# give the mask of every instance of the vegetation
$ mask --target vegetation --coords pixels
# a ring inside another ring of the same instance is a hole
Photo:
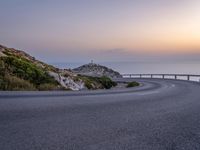
[[[40,84],[38,87],[38,88],[40,91],[53,90],[57,89],[55,86],[55,84],[49,83],[43,83],[45,84]]]
[[[37,90],[35,89],[41,90],[45,90],[54,89],[58,87],[58,83],[51,77],[47,74],[47,72],[30,61],[20,57],[12,55],[9,55],[5,57],[0,57],[0,90]]]
[[[126,87],[128,88],[137,86],[141,85],[137,82],[133,81],[134,82],[129,82]]]
[[[21,90],[25,91],[36,90],[36,89],[33,84],[32,84],[29,82],[14,76],[6,75],[8,76],[3,77],[5,78],[0,77],[0,89],[3,90],[10,90],[19,91],[17,90],[23,91]]]
[[[102,84],[105,89],[110,89],[112,87],[117,85],[117,83],[111,80],[109,77],[104,76],[96,79]]]
[[[113,81],[108,77],[104,76],[100,77],[94,77],[79,75],[78,78],[84,81],[85,85],[88,89],[109,89],[117,85],[117,83]]]

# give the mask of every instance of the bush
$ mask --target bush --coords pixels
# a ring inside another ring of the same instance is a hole
[[[128,88],[137,86],[141,85],[137,82],[133,81],[133,82],[128,83],[126,87]]]
[[[85,87],[86,85],[87,89],[95,89],[95,85],[94,84],[93,85],[91,81],[87,80],[85,82]]]
[[[32,90],[36,90],[36,89],[33,84],[32,84],[29,82],[22,79],[18,78],[14,76],[7,75],[4,77],[1,76],[0,79],[0,89],[3,90],[17,91],[20,90],[28,91]]]
[[[49,76],[43,69],[37,66],[33,63],[25,59],[16,57],[14,56],[8,56],[6,57],[1,57],[0,60],[0,68],[2,71],[0,72],[6,72],[11,75],[16,76],[21,79],[26,80],[33,84],[37,87],[41,84],[50,83],[55,85],[59,85],[58,84],[54,79],[54,78]]]
[[[104,76],[99,78],[96,80],[100,80],[99,81],[103,86],[105,89],[109,89],[117,85],[117,83],[111,80],[109,77]]]
[[[111,89],[109,88],[113,87],[117,85],[117,83],[113,81],[109,78],[105,76],[101,77],[93,77],[80,75],[77,77],[84,81],[85,85],[88,89]]]
[[[54,84],[44,83],[46,84],[42,84],[38,86],[38,88],[41,92],[42,91],[54,90],[59,89],[57,88],[59,87]]]
[[[0,59],[0,76],[4,76],[6,72],[5,64],[3,60]]]

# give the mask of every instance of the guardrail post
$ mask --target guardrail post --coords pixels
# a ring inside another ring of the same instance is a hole
[[[140,73],[140,78],[142,78],[142,75]]]
[[[187,79],[188,80],[190,80],[190,76],[188,74]]]
[[[153,75],[151,73],[151,78],[153,78]]]
[[[130,77],[131,79],[131,74],[129,75]]]
[[[177,80],[177,75],[175,75],[175,80]]]
[[[165,75],[163,73],[162,77],[164,80]]]

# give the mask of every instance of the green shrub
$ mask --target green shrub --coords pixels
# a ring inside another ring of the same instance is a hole
[[[42,68],[36,66],[36,65],[29,61],[25,59],[23,59],[13,56],[9,56],[7,57],[2,57],[0,58],[1,60],[0,62],[4,62],[2,63],[0,63],[1,68],[2,68],[4,64],[4,69],[5,68],[4,72],[7,72],[12,75],[22,79],[27,80],[36,86],[38,86],[41,84],[47,83],[58,84],[54,79],[54,78],[49,76]]]
[[[4,76],[6,72],[5,64],[3,60],[0,59],[0,76]]]
[[[54,90],[58,89],[58,86],[54,85],[56,84],[45,83],[44,84],[40,84],[38,87],[39,90],[42,91]]]
[[[139,83],[134,81],[129,83],[128,83],[126,87],[128,88],[132,87],[139,86]]]
[[[109,78],[105,76],[101,77],[95,77],[87,76],[79,75],[78,78],[84,81],[85,85],[88,89],[111,89],[109,88],[113,87],[117,85],[117,83],[113,81]]]
[[[28,91],[32,90],[36,90],[36,89],[33,84],[32,84],[29,82],[14,76],[7,75],[4,77],[1,76],[0,79],[0,90],[7,90],[16,91],[21,90],[19,91],[24,90]]]
[[[95,89],[95,87],[90,81],[86,80],[85,83],[85,87],[86,85],[87,89]]]
[[[103,86],[105,89],[109,89],[117,85],[117,83],[111,80],[109,77],[104,76],[96,79],[99,80],[99,81]]]
[[[3,90],[34,90],[38,89],[42,90],[51,89],[57,87],[58,83],[54,78],[48,75],[46,71],[42,68],[37,66],[33,63],[30,61],[25,59],[18,56],[14,56],[10,55],[5,57],[0,57],[0,89]]]

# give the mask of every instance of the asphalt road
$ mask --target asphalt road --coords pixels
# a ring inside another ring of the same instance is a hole
[[[200,84],[191,82],[170,80],[150,79],[138,79],[142,84],[142,86],[123,90],[117,89],[105,91],[104,90],[88,92],[85,91],[77,92],[0,92],[0,150],[200,150]]]

